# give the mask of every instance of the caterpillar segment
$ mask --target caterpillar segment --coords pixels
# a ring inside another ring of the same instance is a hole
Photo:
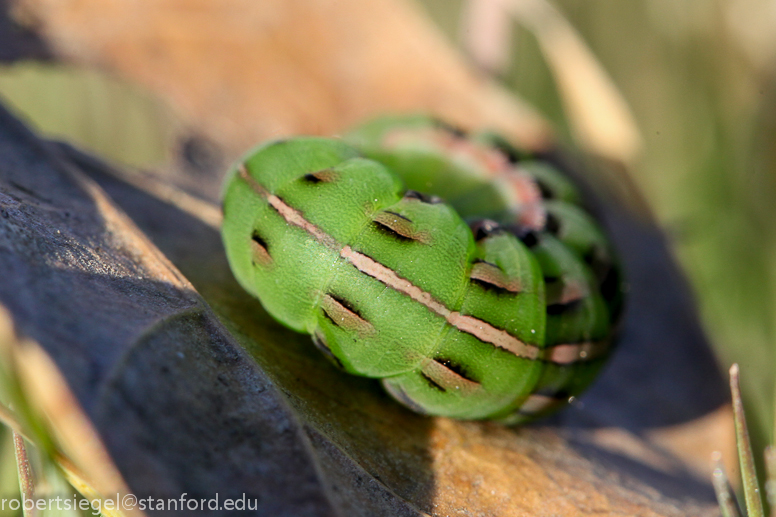
[[[415,188],[425,185],[436,195],[434,187],[445,182],[460,186],[461,191],[450,192],[451,186],[446,186],[449,203],[480,232],[488,228],[505,227],[530,247],[544,271],[547,311],[546,347],[560,352],[570,350],[585,355],[585,360],[567,366],[549,360],[538,384],[519,410],[502,418],[509,423],[519,423],[550,412],[584,391],[594,379],[605,362],[622,307],[622,281],[616,259],[606,236],[587,210],[575,184],[552,164],[517,149],[500,136],[490,133],[467,134],[463,131],[425,116],[400,116],[372,121],[352,131],[348,138],[364,155],[381,161],[387,155],[394,171]],[[422,163],[436,163],[434,168],[423,168]],[[486,217],[490,219],[486,225],[480,223]]]
[[[344,141],[311,137],[272,142],[254,149],[232,172],[225,190],[223,236],[227,257],[239,283],[260,300],[270,314],[290,329],[311,334],[315,344],[337,367],[349,373],[381,379],[385,389],[404,405],[421,413],[469,419],[490,418],[516,424],[548,413],[583,391],[603,364],[611,340],[612,311],[600,287],[615,264],[605,237],[581,206],[573,184],[547,164],[521,161],[518,169],[513,155],[426,117],[380,120],[355,131]]]
[[[442,196],[466,221],[489,218],[520,231],[530,228],[540,232],[549,231],[578,251],[579,255],[593,271],[614,323],[618,322],[623,303],[623,281],[616,257],[606,237],[592,217],[573,181],[555,166],[542,158],[517,149],[501,136],[486,132],[470,134],[429,117],[417,114],[381,118],[367,123],[348,134],[347,139],[366,156],[389,166],[409,187]],[[440,195],[437,188],[443,188],[446,192]],[[448,149],[455,149],[457,154],[450,154]]]

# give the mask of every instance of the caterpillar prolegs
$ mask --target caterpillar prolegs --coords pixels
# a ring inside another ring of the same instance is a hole
[[[584,208],[577,187],[551,164],[521,152],[498,137],[484,133],[471,136],[428,117],[383,118],[360,127],[342,139],[306,137],[268,142],[251,151],[233,170],[226,184],[222,234],[229,263],[239,283],[259,299],[273,317],[293,330],[309,333],[316,346],[344,372],[380,379],[387,391],[403,405],[421,413],[469,419],[496,419],[515,424],[548,413],[580,393],[592,382],[608,353],[621,300],[620,277],[608,240]]]

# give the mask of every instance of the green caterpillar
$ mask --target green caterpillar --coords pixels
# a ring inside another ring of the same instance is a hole
[[[222,236],[231,268],[242,287],[259,298],[269,314],[291,329],[311,334],[315,345],[345,372],[379,379],[397,401],[420,413],[467,419],[495,419],[515,424],[546,414],[580,393],[592,382],[610,349],[612,328],[621,304],[620,276],[609,243],[591,216],[583,210],[576,186],[552,166],[521,153],[496,136],[485,134],[471,136],[421,115],[378,119],[339,139],[304,137],[270,142],[256,148],[231,173],[225,188]]]

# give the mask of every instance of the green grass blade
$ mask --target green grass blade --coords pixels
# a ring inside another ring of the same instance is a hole
[[[739,374],[739,368],[735,363],[730,369],[730,382],[733,404],[736,438],[742,481],[748,517],[765,517],[761,499],[759,485],[744,412],[740,389]]]
[[[770,446],[765,449],[765,462],[767,473],[767,479],[765,486],[767,500],[770,507],[770,517],[776,517],[776,447]]]
[[[17,467],[20,490],[22,497],[22,507],[24,517],[34,517],[36,513],[34,503],[31,509],[26,506],[26,501],[35,501],[34,486],[34,478],[23,436],[14,431],[12,434],[13,438]]]
[[[739,508],[732,488],[721,461],[721,452],[714,452],[712,456],[712,460],[714,468],[712,476],[712,481],[720,509],[722,517],[742,517],[741,513]]]

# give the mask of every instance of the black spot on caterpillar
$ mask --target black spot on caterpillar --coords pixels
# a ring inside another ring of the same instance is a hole
[[[266,266],[272,263],[272,260],[267,243],[258,232],[258,230],[254,230],[251,236],[251,242],[253,253],[253,261],[258,264]]]

